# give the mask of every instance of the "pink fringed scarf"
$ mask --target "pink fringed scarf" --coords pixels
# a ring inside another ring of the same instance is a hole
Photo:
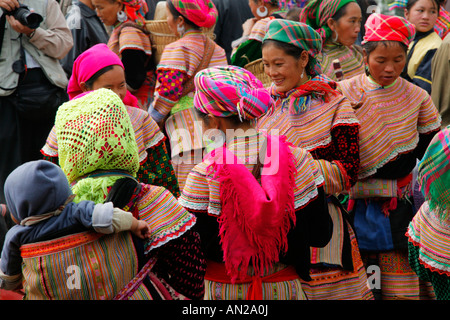
[[[292,225],[295,225],[294,193],[296,169],[294,159],[285,137],[267,136],[267,151],[261,175],[261,185],[237,157],[224,147],[214,150],[207,156],[212,163],[209,168],[215,171],[214,179],[220,182],[220,191],[222,210],[219,220],[221,242],[224,255],[225,266],[232,282],[246,277],[250,260],[255,270],[255,275],[259,276],[273,264],[278,261],[280,252],[287,252],[287,235]]]

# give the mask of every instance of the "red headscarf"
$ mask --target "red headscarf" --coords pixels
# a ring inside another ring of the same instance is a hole
[[[179,13],[199,27],[212,28],[215,24],[218,16],[218,12],[214,4],[211,0],[170,0],[176,9]]]
[[[101,43],[94,46],[80,54],[74,62],[72,74],[69,80],[67,91],[70,100],[74,98],[83,92],[79,83],[88,81],[95,73],[107,66],[118,65],[124,68],[122,62],[118,56],[110,50],[106,44]],[[124,104],[135,107],[139,107],[137,98],[135,97],[127,90],[127,94],[123,100]]]
[[[401,17],[397,16],[391,16],[380,14],[372,13],[366,21],[365,28],[366,31],[362,44],[373,41],[398,41],[403,43],[408,46],[410,42],[414,39],[415,33],[415,29],[414,25],[410,23],[405,19]]]

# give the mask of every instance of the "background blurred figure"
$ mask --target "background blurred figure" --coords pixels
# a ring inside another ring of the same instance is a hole
[[[144,15],[148,12],[147,3],[143,0],[91,0],[100,19],[105,25],[114,27],[111,33],[108,43],[109,48],[120,57],[125,68],[126,83],[129,91],[138,98],[141,108],[146,110],[153,96],[153,92],[155,83],[154,72],[155,67],[152,57],[152,51],[151,44],[148,32],[145,27],[145,19]]]
[[[227,65],[225,51],[207,36],[203,33],[202,28],[212,28],[216,22],[218,12],[211,0],[167,0],[167,22],[170,29],[179,39],[169,44],[165,47],[156,71],[157,83],[154,99],[150,107],[149,112],[152,117],[166,133],[170,140],[170,151],[172,162],[181,192],[187,176],[196,163],[200,162],[203,154],[203,143],[200,122],[193,108],[194,84],[194,77],[197,72],[208,67]]]
[[[245,21],[253,16],[248,4],[249,0],[212,0],[218,11],[218,19],[214,31],[216,43],[224,49],[226,54],[228,63],[230,63],[230,59],[232,50],[231,43],[242,36],[243,30],[242,25]]]
[[[68,78],[70,78],[72,71],[74,61],[81,53],[98,43],[107,43],[109,38],[106,28],[96,14],[94,7],[91,0],[74,0],[72,3],[66,16],[66,20],[69,28],[71,31],[73,39],[73,47],[65,57],[60,61]]]
[[[322,37],[323,42],[321,55],[317,58],[321,61],[323,73],[334,81],[338,81],[343,79],[347,79],[359,74],[364,73],[365,68],[361,46],[355,45],[361,28],[362,13],[358,3],[354,0],[310,0],[303,9],[300,15],[300,21],[306,23],[316,30]],[[340,67],[334,65],[335,59],[339,61]]]
[[[409,45],[408,50],[407,62],[403,72],[402,77],[422,88],[430,94],[432,82],[431,71],[431,65],[432,59],[437,49],[441,45],[442,41],[440,37],[435,31],[434,27],[439,13],[439,4],[438,0],[409,0],[405,9],[405,18],[416,28],[416,35],[413,42]]]
[[[444,39],[441,45],[437,50],[432,60],[431,71],[431,75],[433,80],[432,83],[431,97],[442,118],[441,128],[450,125],[450,92],[449,88],[450,78],[450,33]]]
[[[55,115],[58,108],[68,98],[65,90],[68,80],[59,62],[71,48],[73,44],[72,37],[58,3],[54,0],[26,0],[20,2],[33,8],[34,12],[41,15],[44,19],[39,26],[26,26],[10,15],[2,14],[1,28],[0,33],[4,36],[0,43],[1,49],[0,62],[0,143],[2,150],[2,155],[0,159],[0,203],[4,203],[3,186],[5,180],[9,173],[22,163],[41,158],[40,150],[53,124]],[[19,2],[15,0],[0,0],[0,8],[10,11],[19,7]]]

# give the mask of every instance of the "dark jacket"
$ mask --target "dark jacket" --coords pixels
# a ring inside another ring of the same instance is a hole
[[[69,79],[72,72],[73,63],[78,56],[83,52],[98,43],[108,43],[109,36],[103,24],[94,11],[86,5],[78,1],[74,1],[66,17],[67,23],[72,33],[73,39],[73,47],[65,57],[60,61]]]

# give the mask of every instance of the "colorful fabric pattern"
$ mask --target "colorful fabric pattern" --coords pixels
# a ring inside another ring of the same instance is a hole
[[[159,64],[157,68],[157,76],[159,83],[156,88],[154,100],[150,111],[153,118],[158,122],[163,120],[178,101],[181,96],[185,82],[180,85],[173,77],[176,74],[184,74],[185,81],[194,76],[196,69],[200,64],[205,53],[205,38],[200,31],[191,30],[186,32],[184,36],[178,40],[166,46],[164,50]],[[223,66],[228,65],[224,49],[216,46],[208,67]],[[174,91],[173,95],[165,93],[172,91],[169,89],[177,86],[179,87],[179,95]]]
[[[335,267],[313,268],[311,274],[312,281],[302,281],[302,287],[309,300],[373,300],[373,295],[367,284],[366,270],[359,252],[356,238],[352,229],[348,227],[350,234],[352,260],[354,265],[352,270],[345,270]],[[341,248],[334,248],[334,250],[340,252]],[[324,261],[322,258],[318,261]]]
[[[336,12],[341,8],[347,4],[351,2],[357,2],[354,0],[310,0],[305,6],[300,14],[300,21],[308,24],[319,33],[324,43],[332,34],[332,30],[328,27],[327,22],[328,19],[333,17]]]
[[[419,247],[414,245],[411,241],[408,244],[408,257],[409,263],[412,269],[422,281],[428,281],[432,284],[437,300],[450,300],[450,277],[444,274],[437,273],[432,271],[424,266],[419,260]]]
[[[141,26],[145,26],[145,16],[147,12],[148,14],[148,6],[146,1],[142,0],[124,0],[123,3],[125,6],[125,12],[130,20],[136,23]]]
[[[85,232],[67,236],[53,240],[24,245],[20,248],[23,259],[23,269],[25,300],[110,300],[124,287],[129,283],[138,271],[138,263],[136,253],[130,233],[126,232],[103,236],[93,232]],[[78,283],[68,281],[68,271],[75,266],[82,269],[79,289],[75,289],[68,284],[76,285]],[[145,286],[141,285],[130,298],[130,300],[147,300],[152,298]]]
[[[321,64],[324,75],[335,81],[342,80],[337,78],[336,71],[333,66],[333,62],[336,58],[339,60],[343,74],[342,79],[349,79],[357,75],[365,73],[365,63],[364,63],[362,51],[354,46],[349,47],[330,41],[326,41],[323,46],[322,51],[318,56],[318,60]]]
[[[365,179],[376,173],[383,166],[400,154],[414,150],[419,143],[419,134],[424,134],[439,130],[440,126],[440,116],[430,97],[425,91],[403,79],[399,78],[390,87],[381,87],[364,74],[338,83],[339,90],[353,102],[362,102],[362,106],[356,109],[355,113],[361,125],[359,142],[360,146],[360,158],[361,164],[359,174],[359,179]]]
[[[137,179],[144,184],[151,184],[164,187],[173,193],[175,197],[179,196],[179,188],[172,163],[165,146],[165,137],[162,133],[157,125],[147,112],[137,108],[126,106],[135,133],[136,141],[138,146],[140,167],[137,175]],[[41,152],[44,155],[44,159],[59,165],[58,152],[58,145],[56,135],[55,127],[53,127]]]
[[[446,10],[444,6],[443,7],[441,4],[438,18],[435,24],[434,29],[439,36],[440,36],[443,40],[450,30],[450,13]]]
[[[178,12],[199,27],[212,28],[216,22],[218,16],[218,12],[214,4],[211,0],[170,0]]]
[[[369,266],[379,266],[381,274],[380,283],[381,287],[379,299],[386,300],[435,300],[436,296],[430,282],[421,280],[410,267],[408,260],[408,252],[405,250],[390,250],[390,251],[378,253],[373,253],[365,252],[361,254],[366,268]]]
[[[196,90],[194,98],[194,107],[203,113],[221,117],[225,117],[238,115],[241,120],[250,120],[258,118],[266,112],[272,105],[272,100],[270,94],[264,87],[261,81],[250,72],[245,69],[235,66],[207,68],[197,73],[194,80]]]
[[[216,216],[220,216],[222,209],[220,194],[220,184],[208,170],[208,165],[211,163],[203,162],[194,167],[189,175],[181,196],[179,199],[179,203],[190,210],[201,212],[206,212]],[[297,173],[295,177],[295,187],[294,191],[295,209],[304,206],[317,196],[317,187],[323,185],[323,178],[318,172],[318,168],[313,162],[312,164],[310,155],[300,148],[292,148],[291,150],[296,160],[295,165]],[[249,171],[253,169],[261,147],[264,140],[264,134],[257,132],[244,136],[236,136],[227,145],[227,149],[231,151],[237,157],[244,162]]]
[[[285,93],[278,93],[274,85],[269,89],[274,99],[282,101],[281,106],[283,110],[287,109],[292,114],[298,114],[303,113],[308,110],[311,100],[318,99],[327,102],[333,99],[333,96],[340,96],[339,92],[335,90],[336,86],[336,83],[323,75],[318,75],[300,86],[292,89]]]
[[[450,208],[450,172],[449,168],[450,164],[450,128],[447,127],[443,129],[434,136],[419,164],[418,169],[418,179],[420,186],[422,192],[429,204],[430,209],[434,211],[443,220],[447,219]]]
[[[225,266],[232,283],[246,277],[248,266],[252,265],[256,276],[260,276],[262,272],[279,260],[280,253],[287,252],[288,233],[296,221],[293,190],[295,185],[295,173],[294,160],[285,136],[272,137],[266,136],[266,151],[263,155],[265,160],[261,168],[260,183],[236,156],[225,147],[215,149],[204,159],[212,164],[208,166],[214,177],[220,184],[220,196],[222,200],[222,212],[219,222],[219,235],[223,250]]]
[[[398,41],[408,46],[415,36],[415,29],[414,25],[408,22],[405,18],[397,16],[390,16],[382,14],[372,13],[368,18],[365,24],[365,34],[362,43],[363,44],[374,41]]]
[[[309,53],[311,61],[309,63],[313,76],[322,74],[320,65],[317,61],[316,57],[320,52],[322,48],[322,40],[319,34],[315,30],[305,23],[282,19],[272,19],[268,25],[266,34],[262,40],[275,40],[290,44],[305,50]]]
[[[418,248],[419,255],[418,258],[421,264],[422,264],[431,271],[450,276],[450,251],[448,247],[450,239],[450,224],[448,220],[441,217],[439,213],[431,209],[427,200],[421,207],[413,219],[408,228],[406,235],[411,243]]]
[[[150,59],[152,52],[152,46],[149,35],[144,27],[139,27],[138,25],[130,26],[126,25],[127,22],[123,22],[114,28],[111,34],[107,45],[113,53],[114,52],[121,60],[123,51],[128,50],[138,50],[143,52],[147,55],[147,59]],[[135,94],[139,101],[141,106],[146,109],[153,96],[155,84],[154,78],[155,74],[153,70],[149,70],[146,75],[144,82],[137,90]],[[143,65],[144,69],[147,66]]]

